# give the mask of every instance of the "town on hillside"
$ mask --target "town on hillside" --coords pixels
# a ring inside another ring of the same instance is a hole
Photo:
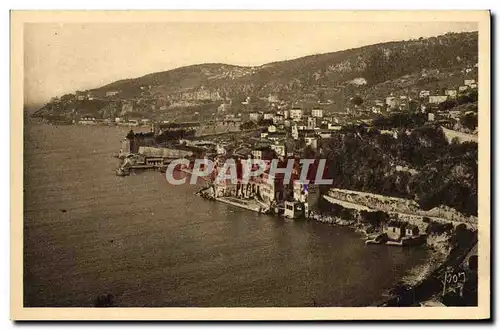
[[[32,116],[54,125],[124,126],[128,132],[115,156],[120,160],[115,174],[123,177],[149,168],[164,172],[175,159],[188,159],[190,164],[178,167],[182,173],[191,174],[196,159],[208,159],[218,165],[230,159],[240,164],[249,159],[264,161],[268,167],[260,176],[244,183],[238,171],[238,183],[215,182],[213,176],[204,178],[197,193],[202,197],[261,213],[276,215],[291,219],[310,219],[322,222],[353,227],[362,234],[366,244],[383,244],[399,246],[427,245],[442,254],[435,278],[447,277],[447,267],[465,267],[470,274],[475,272],[474,257],[463,259],[477,245],[478,187],[478,57],[471,59],[453,55],[441,68],[438,63],[416,70],[393,69],[394,74],[387,76],[369,66],[381,63],[389,67],[394,52],[384,47],[380,52],[376,51],[363,62],[360,56],[331,65],[324,71],[313,72],[308,78],[294,78],[275,91],[248,85],[245,79],[259,74],[263,69],[210,66],[204,69],[194,68],[189,70],[207,70],[205,83],[194,88],[174,89],[168,85],[155,83],[156,76],[140,78],[143,83],[117,82],[98,89],[77,92],[54,98]],[[308,175],[309,184],[298,180],[301,172],[301,159],[327,160],[321,176],[333,180],[331,185],[315,185],[315,175]],[[295,162],[291,184],[284,184],[282,177],[273,175],[268,168],[274,159],[285,165],[290,159]],[[449,287],[447,304],[474,304],[474,293],[459,294]],[[399,288],[398,299],[385,301],[386,306],[404,305],[410,291]],[[328,87],[326,79],[331,72],[349,73],[349,77]],[[240,82],[237,92],[227,86],[232,80]],[[412,46],[430,42],[422,39],[412,41]],[[221,79],[220,85],[208,81]],[[405,56],[412,52],[403,47]],[[434,287],[437,283],[423,283]]]

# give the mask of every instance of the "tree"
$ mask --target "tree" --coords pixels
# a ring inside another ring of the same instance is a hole
[[[467,94],[460,94],[457,99],[457,103],[460,105],[473,102],[473,99]]]
[[[316,151],[311,147],[313,146],[307,145],[304,149],[302,155],[303,153],[303,158],[308,159],[312,159],[316,158]]]
[[[353,105],[358,106],[362,105],[364,101],[363,100],[360,96],[356,96],[354,97],[349,101],[353,104]]]
[[[245,130],[250,129],[254,129],[258,126],[257,125],[254,121],[247,121],[245,122],[240,125],[240,129]]]
[[[451,109],[457,105],[456,101],[451,99],[440,103],[438,106],[440,111],[441,109],[442,111]]]
[[[478,117],[476,113],[468,113],[460,118],[460,122],[462,125],[463,126],[471,131],[472,131],[477,127],[478,123]]]
[[[418,112],[418,103],[416,101],[412,100],[408,102],[408,108],[410,112]]]
[[[134,131],[132,130],[130,130],[126,136],[126,138],[130,140],[134,139],[135,135]]]
[[[265,119],[261,118],[258,123],[259,126],[269,126],[273,124],[273,120],[271,119]]]

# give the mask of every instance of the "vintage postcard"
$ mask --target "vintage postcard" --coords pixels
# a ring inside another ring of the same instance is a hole
[[[486,11],[355,11],[11,11],[11,167],[12,214],[11,219],[11,320],[325,320],[490,319],[490,13]]]

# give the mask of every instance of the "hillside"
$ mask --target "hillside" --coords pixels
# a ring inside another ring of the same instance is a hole
[[[450,33],[437,37],[396,42],[383,43],[331,53],[308,56],[292,60],[271,63],[256,67],[245,67],[223,64],[202,64],[183,67],[163,72],[153,73],[138,78],[121,80],[89,91],[97,98],[106,99],[108,92],[116,92],[114,100],[132,100],[138,104],[145,104],[148,111],[156,112],[160,109],[176,108],[214,102],[222,103],[229,99],[238,104],[248,97],[261,98],[271,95],[288,102],[294,102],[307,100],[322,101],[330,100],[335,105],[340,107],[346,98],[357,94],[380,97],[384,96],[388,89],[408,88],[415,85],[426,86],[436,85],[436,81],[453,79],[453,75],[466,67],[473,67],[478,61],[478,32]],[[433,72],[439,72],[430,80],[421,79],[428,74],[422,72]]]
[[[309,56],[293,60],[273,63],[254,68],[233,66],[222,64],[210,64],[190,66],[164,72],[150,74],[139,78],[116,82],[98,89],[94,91],[115,89],[130,90],[142,85],[164,86],[169,92],[173,93],[188,89],[208,88],[226,92],[232,97],[242,91],[266,97],[270,93],[284,93],[290,91],[311,92],[318,88],[331,88],[358,77],[365,78],[368,85],[373,85],[424,69],[443,69],[477,63],[477,33],[462,33],[460,34],[450,34],[427,39],[385,43],[331,53]]]

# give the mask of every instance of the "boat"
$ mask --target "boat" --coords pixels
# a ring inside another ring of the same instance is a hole
[[[404,237],[399,240],[389,240],[385,243],[388,245],[395,246],[416,246],[424,244],[426,241],[426,236],[428,236],[423,234],[421,235],[417,235],[408,237]]]

